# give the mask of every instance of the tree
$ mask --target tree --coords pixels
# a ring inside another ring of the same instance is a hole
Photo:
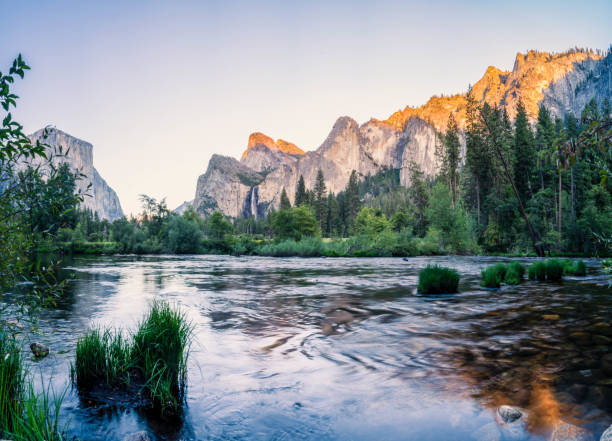
[[[429,198],[426,184],[424,179],[424,175],[419,166],[416,162],[411,161],[409,165],[409,188],[410,198],[414,208],[415,219],[414,222],[414,231],[417,236],[422,237],[425,235],[427,228],[427,219],[425,214],[425,210],[428,204]]]
[[[534,175],[534,166],[536,163],[536,158],[534,148],[534,137],[529,123],[524,105],[520,98],[517,107],[517,113],[514,128],[514,178],[520,198],[524,201],[531,197],[533,186],[531,181]]]
[[[280,210],[272,215],[272,222],[274,231],[279,238],[284,239],[292,239],[298,241],[305,237],[314,236],[317,231],[317,221],[309,205],[305,204],[285,210]]]
[[[287,195],[285,188],[283,187],[280,198],[280,203],[279,208],[282,210],[286,210],[291,208],[291,204]]]
[[[441,173],[445,179],[452,195],[453,206],[455,205],[457,198],[457,192],[460,157],[460,144],[458,128],[452,111],[449,115],[447,126],[446,133],[442,135],[442,139],[443,149],[441,155]]]
[[[296,207],[306,203],[308,203],[308,198],[305,186],[303,175],[300,174],[298,181],[294,200],[294,204]]]
[[[361,203],[359,193],[359,183],[356,171],[352,170],[347,187],[346,192],[346,212],[345,216],[346,230],[347,232],[351,230],[356,216],[361,206]]]
[[[354,228],[356,234],[361,234],[374,235],[391,229],[391,225],[384,214],[371,208],[363,207],[356,216]]]
[[[232,224],[228,221],[222,213],[218,211],[214,211],[210,216],[207,221],[207,234],[209,238],[215,241],[220,241],[224,239],[226,235],[230,234],[233,230]]]
[[[502,110],[498,108],[492,108],[486,103],[481,107],[479,112],[488,149],[497,157],[502,166],[504,175],[507,181],[512,187],[514,193],[534,248],[538,256],[543,256],[544,252],[540,243],[538,235],[533,228],[525,209],[512,175],[512,171],[507,156],[508,150],[508,145],[511,141],[510,134],[507,125],[504,120],[504,115]]]
[[[317,174],[313,191],[313,204],[315,212],[315,216],[319,224],[319,228],[323,231],[324,223],[327,217],[327,208],[326,187],[323,172],[319,167]]]

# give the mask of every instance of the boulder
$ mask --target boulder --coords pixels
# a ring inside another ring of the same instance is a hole
[[[49,353],[49,348],[46,346],[40,343],[30,343],[30,348],[32,352],[36,358],[42,358],[46,357]]]
[[[612,441],[612,425],[605,430],[600,439],[600,441]]]

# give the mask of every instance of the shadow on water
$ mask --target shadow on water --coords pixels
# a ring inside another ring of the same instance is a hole
[[[481,268],[504,259],[465,257],[414,258],[406,262],[400,259],[283,259],[212,256],[117,256],[74,259],[65,269],[76,276],[57,308],[42,315],[40,336],[55,354],[37,365],[58,385],[66,384],[77,337],[94,323],[132,329],[151,299],[161,296],[182,306],[195,326],[185,410],[182,421],[164,422],[120,400],[115,404],[68,392],[62,411],[75,434],[84,440],[121,440],[124,434],[145,429],[161,440],[214,439],[473,440],[475,431],[494,421],[494,410],[503,403],[528,409],[528,429],[520,439],[545,439],[559,420],[577,424],[598,436],[612,420],[612,297],[599,276],[598,262],[590,261],[588,278],[568,278],[562,284],[526,283],[490,291],[479,286]],[[462,275],[459,294],[434,296],[416,294],[418,271],[431,262],[456,268]]]

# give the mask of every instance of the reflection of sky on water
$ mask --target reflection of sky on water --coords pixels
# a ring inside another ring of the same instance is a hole
[[[530,407],[533,434],[545,436],[548,424],[560,416],[598,432],[612,414],[606,404],[591,396],[598,380],[591,384],[579,403],[560,403],[558,397],[573,387],[572,372],[593,368],[590,364],[611,347],[589,346],[571,363],[569,357],[579,348],[568,336],[575,327],[588,328],[592,322],[611,322],[611,302],[598,276],[568,280],[563,286],[528,283],[495,291],[478,287],[480,270],[496,259],[465,257],[415,258],[407,262],[397,259],[279,259],[214,256],[78,258],[69,267],[76,277],[59,308],[44,314],[38,339],[50,345],[54,355],[34,365],[33,372],[42,371],[57,391],[65,387],[77,337],[93,324],[133,329],[152,298],[161,297],[181,305],[196,328],[190,363],[188,401],[183,424],[178,426],[150,419],[136,410],[89,404],[69,388],[62,410],[72,429],[81,439],[121,439],[123,434],[146,428],[167,439],[322,439],[367,440],[371,439],[470,440],[474,431],[493,420],[492,409],[503,403]],[[432,261],[457,268],[462,275],[461,294],[450,296],[421,296],[415,293],[418,270]],[[560,318],[549,323],[541,317],[557,313]]]

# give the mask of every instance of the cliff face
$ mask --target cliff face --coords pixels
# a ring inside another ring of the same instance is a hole
[[[307,187],[312,187],[319,168],[323,171],[328,191],[335,193],[345,189],[353,169],[361,176],[375,173],[383,167],[400,168],[400,180],[403,185],[409,185],[408,166],[414,160],[427,176],[433,176],[439,168],[435,154],[439,131],[445,130],[450,112],[454,113],[460,128],[465,127],[466,94],[460,94],[448,97],[433,97],[424,105],[418,108],[408,107],[394,113],[384,121],[373,119],[361,125],[349,117],[340,117],[335,123],[326,139],[317,150],[305,153],[295,145],[281,140],[276,141],[260,132],[252,134],[240,161],[215,155],[211,159],[206,173],[199,178],[193,206],[205,215],[217,209],[230,216],[262,216],[272,207],[278,207],[281,192],[284,187],[292,203],[299,176],[303,174]],[[558,54],[531,51],[526,54],[517,54],[512,72],[505,72],[492,66],[488,67],[484,75],[471,89],[476,100],[506,107],[511,117],[515,115],[517,102],[521,98],[532,121],[536,119],[539,105],[543,104],[549,108],[554,116],[562,116],[571,111],[578,116],[585,104],[594,97],[600,102],[611,95],[612,55],[603,58],[595,53],[574,51]]]
[[[102,219],[114,220],[123,216],[123,212],[117,194],[106,182],[94,167],[93,162],[93,148],[92,144],[74,137],[60,130],[51,128],[46,130],[41,129],[28,137],[34,142],[39,141],[48,145],[47,151],[48,155],[56,152],[61,146],[64,157],[54,157],[54,164],[66,162],[70,165],[71,170],[81,172],[86,177],[77,181],[77,189],[86,194],[82,206],[91,210]]]

